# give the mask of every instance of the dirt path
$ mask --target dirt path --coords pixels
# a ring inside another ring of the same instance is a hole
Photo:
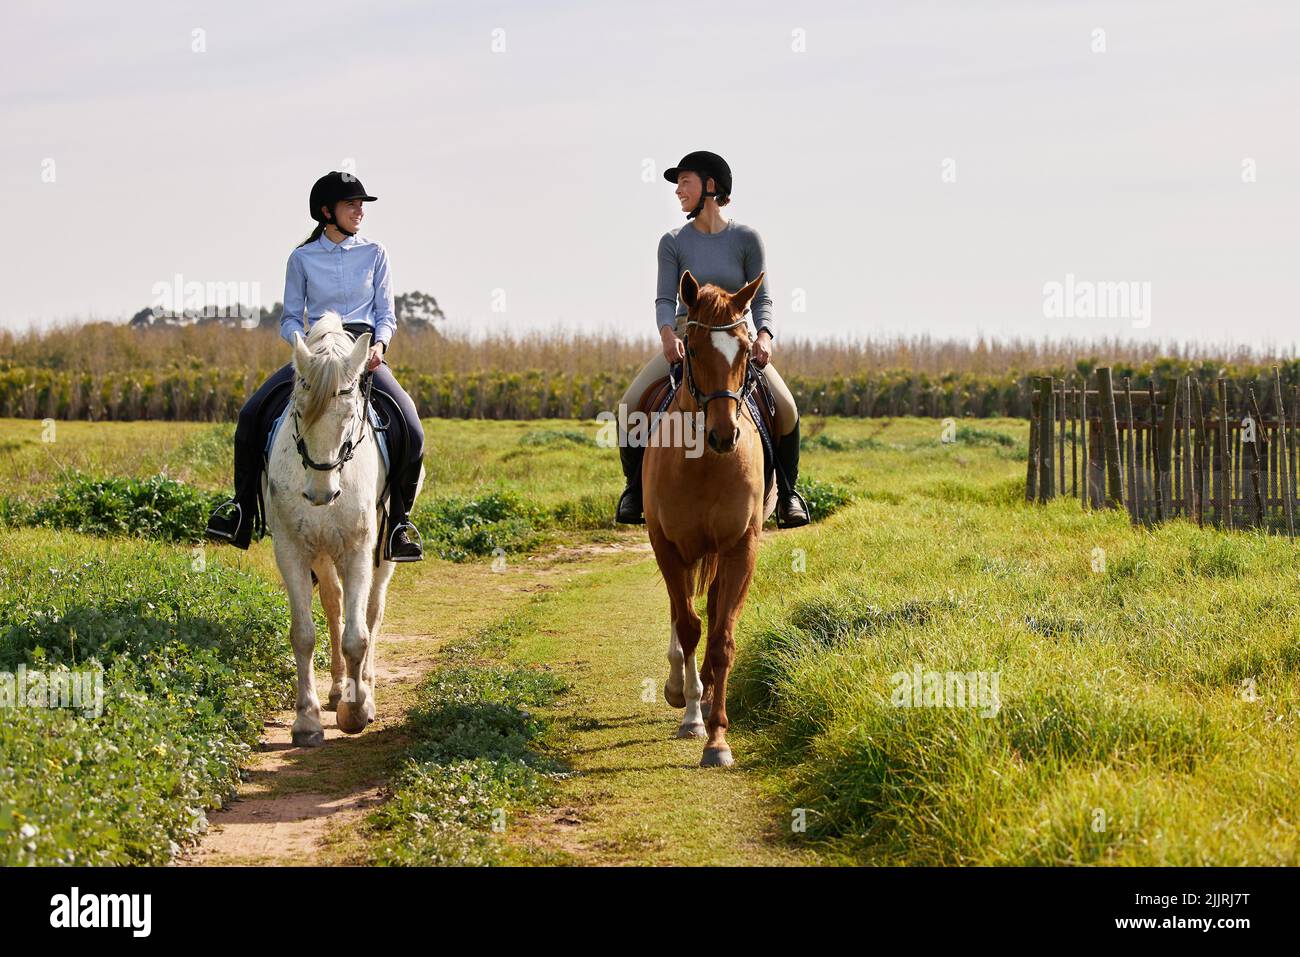
[[[323,713],[327,744],[319,749],[295,748],[289,739],[292,711],[268,719],[262,746],[247,767],[235,801],[212,815],[206,839],[177,863],[204,865],[363,864],[367,850],[356,826],[383,798],[383,787],[407,742],[402,729],[420,679],[433,667],[442,644],[468,635],[522,607],[538,591],[552,592],[545,624],[519,642],[511,655],[520,662],[544,663],[564,676],[573,690],[546,713],[555,725],[551,740],[576,773],[559,785],[558,804],[512,822],[506,835],[508,860],[522,864],[678,863],[683,864],[812,863],[810,853],[782,835],[788,812],[764,797],[754,772],[746,770],[744,733],[730,734],[739,765],[729,771],[698,769],[700,742],[673,739],[679,714],[664,703],[660,691],[666,667],[667,599],[648,545],[631,536],[622,544],[569,547],[492,572],[490,565],[428,562],[399,569],[390,593],[386,630],[377,649],[377,720],[361,736],[342,735],[329,712]],[[324,701],[330,679],[318,672],[318,691]]]
[[[430,561],[399,569],[389,593],[386,619],[376,652],[376,720],[361,736],[348,736],[337,729],[333,712],[321,712],[327,743],[321,748],[296,748],[289,740],[294,711],[279,712],[267,719],[260,748],[246,767],[234,802],[209,816],[209,830],[198,847],[185,853],[177,863],[184,865],[302,864],[363,863],[366,849],[356,836],[356,823],[381,800],[381,790],[407,741],[401,729],[420,679],[433,667],[438,649],[444,642],[463,637],[503,615],[537,591],[562,583],[567,562],[555,560],[516,564],[497,574],[486,564],[453,565]],[[323,702],[328,697],[329,675],[317,668],[317,692]]]
[[[348,737],[336,727],[333,711],[321,713],[327,745],[319,749],[298,748],[290,742],[294,711],[281,712],[266,720],[261,747],[245,770],[236,801],[209,817],[209,831],[200,845],[181,863],[204,865],[244,865],[249,864],[306,865],[348,860],[350,848],[331,839],[332,834],[350,827],[381,800],[379,774],[402,742],[399,727],[406,711],[402,704],[419,674],[406,674],[385,664],[385,645],[431,641],[430,636],[384,636],[377,654],[376,673],[379,686],[376,720],[361,738]],[[318,694],[324,702],[329,691],[329,677],[317,675]],[[367,754],[359,748],[364,737]]]

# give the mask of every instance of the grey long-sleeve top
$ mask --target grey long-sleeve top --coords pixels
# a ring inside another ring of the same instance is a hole
[[[757,230],[730,220],[722,230],[713,234],[706,234],[689,222],[665,234],[659,242],[656,317],[658,328],[675,325],[676,317],[686,315],[687,308],[678,301],[680,278],[688,268],[701,285],[711,283],[733,293],[765,271],[765,252]],[[751,303],[750,310],[757,331],[765,329],[775,338],[769,283],[765,276]]]

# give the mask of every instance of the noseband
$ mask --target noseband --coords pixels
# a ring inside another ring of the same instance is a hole
[[[359,378],[364,397],[362,412],[360,419],[360,437],[354,440],[358,420],[354,417],[349,426],[349,431],[340,449],[338,457],[331,462],[319,463],[311,459],[306,447],[305,438],[301,435],[299,418],[296,407],[293,412],[295,445],[305,469],[324,471],[342,470],[343,466],[353,457],[355,449],[365,438],[365,425],[368,419],[373,381],[373,372],[365,371]],[[354,384],[348,388],[333,393],[334,397],[351,394],[358,385]],[[310,388],[304,379],[299,375],[300,386],[306,391]]]
[[[684,379],[690,393],[702,412],[707,412],[708,403],[718,399],[727,399],[736,401],[738,411],[743,408],[746,399],[754,390],[761,374],[753,364],[747,351],[745,370],[740,391],[720,390],[702,395],[696,383],[691,362],[691,355],[689,343],[689,334],[684,336],[686,348]],[[711,332],[729,330],[746,323],[747,319],[743,317],[735,322],[724,325],[712,325],[692,320],[686,322],[686,327],[697,326]]]

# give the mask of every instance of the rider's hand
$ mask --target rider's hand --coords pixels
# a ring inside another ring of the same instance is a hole
[[[384,348],[380,343],[375,343],[371,345],[366,366],[366,371],[372,371],[379,367],[382,362],[384,352]]]
[[[771,337],[769,332],[765,329],[758,333],[752,348],[752,357],[757,362],[760,367],[766,366],[771,357]]]
[[[670,365],[683,360],[685,353],[684,345],[682,341],[670,326],[662,326],[661,331],[663,354]]]

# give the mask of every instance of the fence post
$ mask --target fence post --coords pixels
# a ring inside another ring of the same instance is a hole
[[[1127,500],[1131,524],[1138,525],[1141,506],[1139,499],[1138,474],[1138,464],[1136,460],[1136,450],[1135,421],[1132,403],[1131,380],[1130,376],[1124,376],[1124,388],[1128,425],[1125,444],[1127,461]]]
[[[1218,378],[1217,385],[1219,407],[1220,465],[1221,470],[1220,481],[1220,491],[1223,527],[1231,530],[1233,526],[1232,507],[1232,459],[1228,421],[1227,384],[1225,378]]]
[[[1103,426],[1103,438],[1102,442],[1107,479],[1106,500],[1107,507],[1118,507],[1122,502],[1121,477],[1120,473],[1118,427],[1111,369],[1107,367],[1097,368],[1101,407],[1101,414]]]
[[[1090,452],[1091,446],[1088,438],[1087,395],[1087,375],[1082,375],[1079,391],[1079,436],[1083,445],[1082,466],[1080,472],[1081,481],[1078,487],[1080,488],[1082,505],[1085,510],[1090,507],[1089,488],[1090,490],[1089,477],[1091,462]]]
[[[1030,398],[1030,434],[1029,432],[1026,480],[1026,501],[1033,502],[1037,496],[1037,486],[1039,455],[1038,448],[1038,407],[1039,397],[1037,391],[1032,391]]]
[[[1172,379],[1165,387],[1163,415],[1158,444],[1159,458],[1158,464],[1161,474],[1160,480],[1167,517],[1172,517],[1174,509],[1172,463],[1173,448],[1176,419],[1177,379]]]
[[[1187,376],[1184,395],[1183,461],[1184,517],[1190,521],[1195,507],[1196,494],[1193,477],[1194,471],[1192,449],[1192,434],[1191,377]]]
[[[1286,416],[1278,366],[1273,366],[1274,385],[1279,424],[1278,433],[1279,493],[1283,500],[1289,536],[1294,536],[1294,515],[1292,493],[1288,465],[1288,444],[1286,430]]]
[[[1056,405],[1058,433],[1057,437],[1058,455],[1057,469],[1058,485],[1057,493],[1061,495],[1067,495],[1067,474],[1065,468],[1066,420],[1066,403],[1065,378],[1061,380],[1059,391],[1054,394],[1054,401]]]
[[[1261,484],[1260,455],[1259,447],[1261,438],[1264,433],[1264,424],[1263,417],[1252,386],[1248,388],[1248,400],[1251,416],[1254,421],[1254,433],[1251,445],[1251,469],[1250,476],[1253,496],[1255,503],[1256,525],[1262,525],[1264,518],[1264,502]],[[1267,455],[1267,443],[1265,453]]]
[[[1045,502],[1055,494],[1054,467],[1055,394],[1052,377],[1048,376],[1040,379],[1039,426],[1039,441],[1040,457],[1038,491],[1039,502]]]

